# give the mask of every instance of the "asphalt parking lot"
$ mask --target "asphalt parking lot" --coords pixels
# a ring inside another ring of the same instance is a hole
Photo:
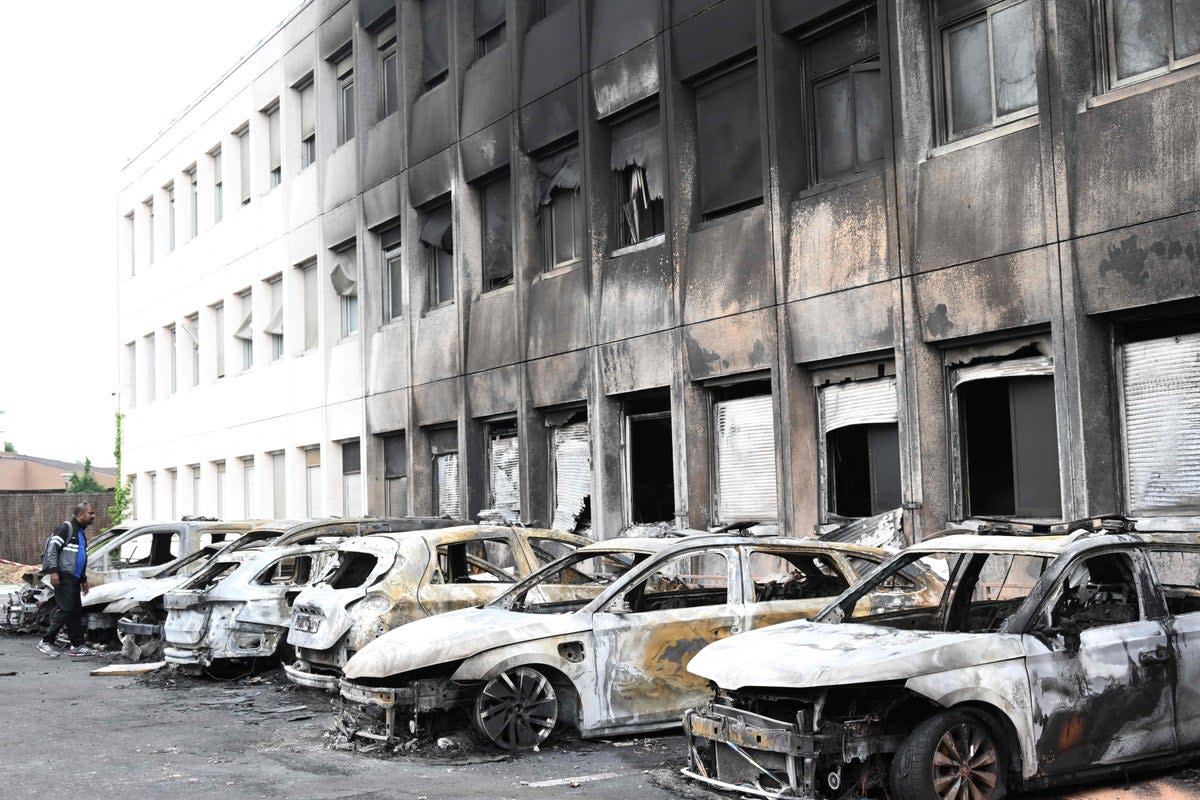
[[[0,634],[0,776],[0,796],[187,799],[209,796],[229,800],[286,797],[290,800],[383,800],[387,798],[556,798],[565,796],[642,799],[727,797],[684,784],[673,776],[683,757],[683,739],[677,735],[619,738],[605,741],[553,740],[539,752],[508,758],[481,748],[386,756],[335,749],[327,731],[331,724],[329,695],[289,685],[275,674],[226,682],[159,674],[141,678],[89,676],[90,670],[111,662],[104,655],[82,660],[49,659],[34,651],[35,637]],[[1191,769],[1174,775],[1071,792],[1042,793],[1030,799],[1075,798],[1082,800],[1166,800],[1200,797],[1200,785]]]

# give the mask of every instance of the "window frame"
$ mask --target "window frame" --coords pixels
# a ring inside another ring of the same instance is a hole
[[[760,94],[763,77],[762,54],[757,47],[746,55],[718,68],[691,79],[692,101],[696,121],[695,164],[695,195],[696,211],[700,225],[766,204],[769,189],[763,175],[764,162],[769,160],[769,153],[765,152],[766,140],[761,122],[763,110]],[[753,74],[755,117],[752,128],[757,138],[758,152],[758,174],[759,193],[754,197],[738,199],[708,209],[704,208],[703,178],[704,172],[701,139],[701,95],[712,91],[715,85],[747,69]]]
[[[399,52],[397,39],[394,35],[378,46],[379,82],[378,114],[380,121],[399,110]],[[390,84],[388,80],[389,68],[388,64],[389,60],[393,61],[389,71],[392,77]],[[389,84],[392,90],[390,96],[388,90]]]
[[[446,252],[440,248],[426,244],[422,244],[425,254],[429,288],[428,299],[428,310],[434,310],[455,304],[456,278],[453,267],[453,254]],[[452,280],[446,300],[440,300],[442,286],[439,279],[439,261],[442,257],[451,259],[451,274]]]
[[[354,68],[352,66],[342,74],[337,76],[336,82],[337,94],[336,115],[337,129],[337,146],[341,147],[354,139],[356,132],[355,127]],[[346,59],[353,58],[347,54]]]
[[[583,226],[576,230],[576,226],[583,221],[579,205],[582,201],[581,187],[570,190],[557,187],[550,192],[551,200],[541,207],[538,223],[542,250],[542,264],[543,272],[550,272],[567,267],[581,261],[583,257]],[[573,256],[563,261],[557,261],[558,228],[556,221],[561,210],[554,194],[565,195],[570,197],[573,238],[572,243]]]
[[[503,46],[507,41],[507,20],[503,20],[485,31],[476,32],[475,43],[475,61],[479,60]]]
[[[382,248],[381,256],[382,266],[383,324],[388,324],[403,319],[407,301],[405,265],[402,243],[398,242],[392,245]],[[397,305],[393,290],[393,265],[398,266],[400,271],[399,275],[401,295],[397,312]]]
[[[508,170],[503,170],[478,184],[479,200],[479,216],[481,236],[481,248],[480,252],[481,266],[482,291],[484,294],[514,286],[516,277],[516,261],[513,249],[512,224],[513,220],[512,179]],[[506,209],[508,243],[508,274],[506,280],[495,282],[487,275],[487,267],[489,247],[488,240],[489,193],[495,190],[503,184],[505,191],[496,193],[505,199]]]
[[[1180,58],[1176,57],[1175,13],[1175,0],[1168,0],[1169,27],[1167,44],[1168,48],[1167,64],[1123,79],[1118,77],[1115,4],[1112,0],[1098,0],[1101,6],[1100,13],[1092,15],[1096,26],[1095,33],[1098,57],[1097,70],[1100,93],[1125,87],[1175,72],[1200,63],[1200,51]]]

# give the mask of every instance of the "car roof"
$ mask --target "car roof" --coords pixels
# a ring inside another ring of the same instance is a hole
[[[467,538],[483,533],[512,531],[542,538],[555,538],[566,542],[586,538],[559,530],[511,526],[483,523],[460,526],[376,533],[368,534],[372,538],[389,538],[397,541],[419,537],[426,539],[452,540],[458,538]]]
[[[886,551],[875,547],[836,542],[829,542],[811,538],[804,538],[769,536],[753,536],[721,533],[689,532],[681,536],[659,537],[618,537],[602,540],[581,548],[582,552],[619,550],[648,553],[654,553],[698,547],[712,547],[746,545],[792,549],[841,551],[846,554],[879,557],[887,555]]]
[[[1019,553],[1034,555],[1059,556],[1069,549],[1090,549],[1114,545],[1149,544],[1179,544],[1200,545],[1200,532],[1146,531],[1116,532],[1079,530],[1065,535],[1017,536],[958,531],[930,538],[906,548],[906,552],[932,553],[937,552],[974,552]]]

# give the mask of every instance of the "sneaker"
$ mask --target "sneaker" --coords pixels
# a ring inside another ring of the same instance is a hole
[[[44,641],[39,641],[35,648],[45,655],[51,658],[58,658],[60,654],[53,644],[51,644]]]
[[[69,648],[68,655],[72,657],[81,657],[95,655],[96,651],[86,645],[73,646]]]

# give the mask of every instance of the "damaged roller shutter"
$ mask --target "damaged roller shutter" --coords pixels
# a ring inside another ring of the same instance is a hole
[[[461,517],[461,500],[459,490],[459,461],[457,429],[452,427],[431,430],[428,435],[433,460],[435,512],[437,516]]]
[[[820,387],[819,394],[821,476],[824,483],[823,499],[825,515],[846,518],[867,517],[898,507],[901,502],[896,381],[893,376],[879,379],[847,382]]]
[[[592,480],[589,425],[586,419],[559,425],[553,429],[552,441],[554,462],[555,504],[552,528],[569,532],[581,532],[590,528],[590,513],[588,509],[590,502]]]
[[[493,426],[489,431],[488,466],[489,477],[490,511],[508,524],[520,521],[520,494],[519,447],[515,424],[505,424],[500,426]]]
[[[401,433],[384,437],[384,457],[385,467],[384,474],[386,490],[386,512],[388,516],[406,516],[408,512],[408,458],[405,434]]]
[[[716,472],[717,483],[715,516],[720,523],[743,521],[768,521],[778,519],[776,471],[776,451],[774,433],[772,399],[770,395],[760,395],[715,403]]]
[[[1164,513],[1169,514],[1200,514],[1200,332],[1186,335],[1131,343],[1121,346],[1125,465],[1128,512],[1132,514]]]

